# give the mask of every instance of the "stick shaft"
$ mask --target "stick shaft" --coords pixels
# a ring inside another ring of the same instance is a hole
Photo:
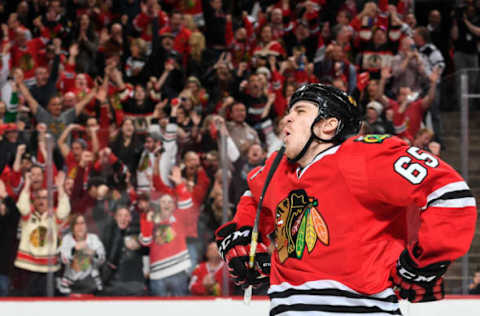
[[[258,202],[254,224],[252,231],[252,236],[251,247],[252,249],[252,244],[255,248],[253,252],[251,248],[249,255],[250,255],[249,261],[252,265],[250,268],[254,267],[253,266],[253,262],[258,238],[259,223],[260,215],[264,198],[270,182],[282,158],[285,151],[285,147],[283,145],[278,152],[270,168],[263,187],[261,195]]]
[[[252,269],[254,268],[254,263],[256,250],[258,242],[258,235],[260,214],[265,194],[271,180],[283,156],[285,151],[285,147],[283,145],[278,152],[270,168],[263,187],[261,195],[258,202],[254,224],[252,231],[252,235],[251,240],[249,256],[249,268]],[[244,293],[244,301],[247,305],[250,302],[252,293],[252,287],[251,285],[247,287]]]

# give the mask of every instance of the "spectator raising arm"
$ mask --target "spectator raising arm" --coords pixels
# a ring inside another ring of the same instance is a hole
[[[375,97],[375,99],[381,102],[384,106],[388,106],[389,102],[388,98],[385,94],[385,86],[387,82],[392,76],[392,69],[389,67],[382,67],[381,72],[381,77],[379,83],[378,89],[377,90],[377,94]]]
[[[474,34],[478,37],[480,37],[480,27],[476,26],[469,21],[466,15],[464,15],[463,20],[468,29]]]
[[[17,150],[14,162],[12,168],[14,172],[20,172],[21,170],[21,162],[23,154],[26,152],[26,145],[24,144],[22,144],[17,146]]]
[[[96,82],[95,84],[95,87],[91,89],[85,97],[81,100],[75,104],[75,114],[76,116],[80,115],[83,110],[87,104],[89,104],[96,95],[98,87]]]
[[[220,133],[226,137],[226,148],[227,156],[230,162],[231,163],[235,162],[240,156],[240,152],[230,136],[230,135],[226,126],[225,119],[217,115],[216,119],[216,123],[221,127],[219,129]],[[273,101],[268,103],[271,105]]]
[[[422,108],[426,110],[427,109],[428,109],[434,100],[435,98],[436,86],[441,73],[442,69],[437,67],[432,72],[429,77],[430,82],[430,86],[428,92],[428,93],[422,100]]]
[[[23,72],[20,68],[16,68],[14,72],[14,79],[18,89],[24,97],[33,115],[35,116],[37,112],[39,106],[40,106],[36,99],[34,98],[27,87],[24,83],[23,80],[24,80],[24,76]]]
[[[71,132],[75,130],[79,131],[84,130],[84,127],[78,124],[70,124],[65,128],[57,141],[57,144],[63,157],[66,159],[70,152],[70,147],[66,142],[67,139]]]
[[[3,44],[2,51],[1,62],[2,60],[2,66],[0,70],[0,90],[6,83],[8,78],[10,67],[9,68],[10,60],[10,50],[11,46],[9,42],[7,40],[7,42]]]
[[[31,187],[31,175],[29,171],[25,176],[25,180],[24,185],[17,202],[17,207],[22,217],[26,217],[31,211],[31,203],[30,199]]]
[[[58,198],[58,205],[56,211],[56,217],[61,220],[65,219],[70,214],[71,208],[70,204],[69,197],[65,191],[64,188],[64,184],[66,175],[63,171],[59,171],[56,176],[55,179],[55,184],[57,188]]]
[[[100,143],[98,134],[99,128],[98,124],[97,126],[90,126],[86,128],[86,132],[88,136],[91,141],[92,148],[91,149],[94,153],[98,153],[100,149]]]

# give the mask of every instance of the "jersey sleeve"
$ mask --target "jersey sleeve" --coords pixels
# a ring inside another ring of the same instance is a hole
[[[276,151],[269,157],[264,166],[261,166],[254,169],[248,174],[247,180],[249,189],[243,194],[237,206],[236,213],[233,221],[237,223],[237,227],[247,226],[251,226],[253,227],[255,219],[258,202],[265,182],[266,177],[270,169],[272,163],[277,153]],[[274,229],[274,220],[273,211],[262,205],[260,216],[259,232],[264,243],[268,243],[268,238],[266,238]],[[267,189],[266,194],[272,194],[272,192]]]
[[[152,220],[148,218],[147,218],[146,214],[142,214],[140,220],[140,232],[138,240],[142,246],[147,247],[151,246],[153,242],[153,232],[154,224]]]
[[[463,179],[453,168],[433,154],[415,147],[411,147],[398,138],[385,135],[366,135],[349,142],[352,147],[350,161],[355,161],[355,167],[360,170],[355,179],[354,189],[364,204],[373,206],[377,209],[386,204],[392,206],[406,209],[413,206],[420,210],[420,223],[416,242],[407,246],[409,251],[419,267],[424,267],[430,264],[441,261],[453,261],[467,252],[473,239],[477,214],[475,199],[467,184]]]

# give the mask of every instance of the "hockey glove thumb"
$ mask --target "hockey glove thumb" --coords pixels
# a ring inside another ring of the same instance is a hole
[[[404,250],[400,256],[395,267],[392,269],[391,280],[394,286],[394,289],[399,297],[415,303],[418,302],[426,302],[440,300],[444,298],[444,293],[443,274],[446,272],[450,262],[446,261],[435,263],[422,268],[418,267],[411,257],[408,251]]]
[[[221,257],[226,261],[231,275],[236,285],[245,288],[251,285],[257,287],[264,283],[268,283],[270,271],[270,254],[268,253],[266,245],[261,242],[261,237],[259,237],[255,258],[255,266],[250,270],[248,266],[252,227],[248,226],[244,226],[238,229],[236,223],[229,223],[225,224],[216,230],[216,240]]]

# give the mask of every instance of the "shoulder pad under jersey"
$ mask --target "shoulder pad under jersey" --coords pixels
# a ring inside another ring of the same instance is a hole
[[[275,151],[268,157],[264,165],[255,168],[249,172],[247,179],[248,184],[251,192],[256,196],[260,194],[262,188],[268,173],[275,158],[279,151]],[[284,159],[286,158],[281,158]]]
[[[355,136],[350,138],[343,143],[337,153],[338,157],[338,164],[340,172],[342,173],[347,184],[353,193],[362,195],[367,193],[365,191],[368,186],[369,175],[367,173],[368,165],[372,163],[376,163],[376,157],[379,158],[393,155],[403,147],[409,145],[404,141],[398,137],[387,134],[382,135],[374,134]]]

